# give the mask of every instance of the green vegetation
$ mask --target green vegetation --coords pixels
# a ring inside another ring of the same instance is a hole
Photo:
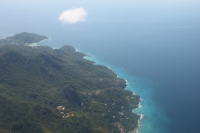
[[[48,37],[43,36],[32,33],[28,33],[24,32],[23,33],[17,34],[13,36],[5,38],[6,39],[1,39],[0,41],[0,45],[3,44],[9,44],[22,45],[34,43],[40,42],[41,40],[48,39]]]
[[[116,77],[118,76],[106,67],[98,65],[93,65],[93,62],[83,59],[85,54],[76,52],[72,46],[64,46],[59,49],[53,49],[49,47],[39,46],[35,47],[31,47],[20,45],[15,45],[1,44],[0,47],[0,115],[0,132],[5,133],[113,133],[126,132],[130,131],[137,127],[138,115],[132,113],[132,109],[137,107],[139,100],[139,96],[133,94],[129,91],[124,89],[126,85],[124,80]]]

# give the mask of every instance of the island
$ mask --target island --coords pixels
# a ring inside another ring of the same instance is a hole
[[[0,41],[0,45],[2,44],[6,45],[4,44],[11,45],[9,44],[16,45],[25,45],[35,43],[37,43],[45,39],[48,39],[48,37],[39,35],[38,34],[23,32],[24,33],[20,33],[13,36],[8,37],[4,39],[1,39]]]
[[[128,133],[137,128],[140,116],[132,112],[133,109],[138,107],[140,97],[125,89],[126,88],[126,84],[125,80],[120,78],[111,70],[105,66],[99,65],[94,65],[94,62],[84,59],[86,54],[78,52],[71,46],[64,46],[58,49],[54,49],[48,46],[41,46],[29,47],[24,44],[31,43],[36,43],[49,37],[24,32],[5,39],[0,40],[0,113],[0,132],[5,133]]]

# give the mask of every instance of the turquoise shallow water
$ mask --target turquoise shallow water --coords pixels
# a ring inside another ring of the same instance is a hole
[[[200,1],[195,0],[187,1],[147,1],[107,1],[104,0],[91,2],[86,0],[77,2],[68,0],[66,1],[19,1],[1,0],[0,5],[1,20],[0,27],[0,38],[26,31],[27,32],[45,35],[53,39],[41,42],[40,45],[47,45],[54,48],[58,48],[64,45],[71,45],[79,48],[82,52],[97,56],[95,61],[109,66],[121,77],[128,80],[128,89],[138,94],[142,97],[142,108],[133,110],[139,114],[145,114],[141,122],[140,132],[143,133],[200,133],[199,123],[200,119],[200,70],[199,72],[200,64],[200,44],[200,39],[199,35],[200,31]],[[85,22],[81,22],[74,24],[61,24],[58,19],[59,15],[65,10],[71,9],[74,7],[78,8],[82,7],[87,11],[88,15]],[[105,59],[106,62],[100,59]],[[123,69],[117,66],[123,67]]]
[[[92,54],[88,54],[88,49],[87,52],[83,50],[80,51],[89,55],[84,59],[87,59],[95,62],[95,64],[99,65],[103,65],[108,67],[114,72],[118,75],[118,77],[125,79],[127,82],[127,86],[125,89],[132,91],[132,92],[137,94],[141,97],[140,108],[137,108],[132,111],[134,112],[141,115],[141,119],[139,122],[139,130],[138,128],[139,133],[171,133],[168,131],[168,127],[165,126],[170,122],[169,119],[162,109],[158,104],[155,98],[156,90],[155,88],[159,86],[155,83],[149,80],[142,77],[137,77],[133,75],[130,75],[124,68],[115,66],[114,66],[106,61],[108,60],[104,60],[100,57],[96,57],[96,56]],[[54,47],[54,43],[52,39],[42,41],[38,44],[45,46],[45,45],[50,46],[54,48],[58,48],[59,47]]]
[[[136,77],[128,74],[124,69],[120,67],[116,67],[110,64],[105,61],[95,57],[94,55],[90,56],[86,57],[86,59],[94,61],[95,63],[100,65],[104,65],[108,67],[116,73],[119,77],[124,79],[127,80],[127,85],[126,89],[132,91],[132,92],[137,94],[141,97],[140,108],[134,109],[133,112],[134,112],[141,115],[141,119],[139,122],[139,133],[169,133],[169,132],[166,126],[165,128],[167,122],[169,122],[169,120],[166,115],[163,111],[159,106],[155,100],[154,97],[155,92],[154,91],[154,87],[156,87],[156,84],[146,79],[140,77]]]

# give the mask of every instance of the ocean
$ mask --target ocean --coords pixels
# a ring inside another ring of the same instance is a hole
[[[184,133],[198,133],[200,130],[198,127],[198,120],[200,120],[200,114],[198,113],[199,103],[199,89],[200,85],[199,81],[200,77],[200,62],[197,57],[200,57],[198,41],[195,43],[188,45],[187,38],[182,36],[184,40],[173,40],[169,40],[175,44],[167,47],[168,43],[167,39],[161,47],[160,44],[149,46],[142,40],[135,39],[140,43],[144,43],[145,46],[134,44],[131,47],[129,43],[124,40],[123,46],[117,43],[108,44],[104,41],[99,40],[97,44],[94,43],[89,45],[80,43],[80,45],[71,45],[78,49],[78,51],[91,55],[90,60],[94,61],[98,64],[108,66],[122,78],[128,81],[128,85],[126,89],[130,90],[141,96],[141,108],[132,111],[143,116],[139,124],[140,125],[139,132],[142,133],[175,133],[179,132]],[[48,43],[46,42],[41,43],[41,45],[48,45],[54,47],[59,46],[55,43],[61,41],[50,39]],[[90,47],[94,44],[96,46],[103,46],[101,47]],[[155,44],[152,42],[148,42],[148,44]],[[162,35],[157,40],[161,40]],[[68,42],[64,39],[63,42]],[[155,36],[154,39],[157,39]]]
[[[118,77],[122,78],[127,81],[127,87],[124,89],[132,91],[135,94],[140,95],[141,99],[140,101],[139,108],[133,110],[133,112],[140,115],[140,119],[138,125],[138,129],[136,130],[140,133],[147,133],[151,132],[158,133],[167,133],[170,131],[165,127],[167,122],[169,122],[168,117],[164,114],[162,109],[158,106],[156,101],[154,101],[154,93],[155,93],[153,89],[156,85],[153,82],[143,78],[139,77],[133,76],[127,73],[123,68],[117,67],[114,66],[110,64],[103,60],[101,60],[92,55],[91,55],[85,59],[94,61],[96,64],[103,65],[108,67],[118,75]],[[156,120],[155,118],[156,116]]]
[[[127,1],[126,3],[121,1],[110,2],[104,0],[100,1],[90,1],[88,0],[79,2],[75,1],[61,1],[57,2],[43,1],[28,2],[21,0],[17,2],[11,1],[0,1],[0,12],[2,17],[0,19],[0,38],[26,31],[27,32],[36,33],[50,37],[51,39],[40,42],[40,45],[47,45],[54,48],[58,48],[64,45],[71,45],[78,49],[78,51],[91,55],[90,59],[94,61],[98,64],[105,65],[111,68],[120,77],[128,81],[128,85],[126,89],[130,90],[141,96],[141,108],[133,110],[133,112],[144,115],[139,124],[139,133],[200,133],[199,123],[200,119],[200,59],[200,2],[194,0],[188,1],[169,0],[160,2],[152,1]],[[75,7],[83,7],[88,13],[86,21],[73,24],[63,24],[59,22],[58,18],[61,12],[68,9],[72,9]],[[23,2],[24,6],[21,6]]]

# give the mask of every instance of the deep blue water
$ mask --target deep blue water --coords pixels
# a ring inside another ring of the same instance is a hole
[[[199,111],[200,107],[200,99],[199,95],[200,91],[200,70],[199,72],[200,64],[199,58],[200,56],[200,48],[198,35],[194,33],[191,36],[188,32],[192,29],[183,29],[186,31],[174,30],[173,36],[171,36],[171,32],[166,33],[163,35],[154,36],[148,35],[145,39],[141,37],[134,37],[130,39],[128,35],[121,40],[116,38],[112,38],[104,40],[99,39],[92,43],[84,44],[82,46],[82,42],[76,42],[75,46],[71,42],[66,44],[71,44],[83,52],[92,55],[91,61],[92,59],[98,64],[109,66],[113,70],[121,77],[128,80],[128,85],[127,89],[131,90],[141,96],[142,100],[141,104],[142,108],[133,111],[139,114],[144,114],[139,131],[142,133],[175,133],[179,132],[184,133],[200,133],[198,122],[200,119],[200,115]],[[56,42],[69,42],[61,38],[61,40],[56,40],[53,43],[51,39],[49,45],[56,47]],[[165,38],[170,38],[169,40]]]
[[[187,1],[171,0],[159,2],[153,1],[131,1],[125,2],[120,0],[115,2],[102,0],[100,1],[91,1],[87,0],[83,1],[58,1],[54,2],[50,1],[31,1],[27,2],[24,0],[16,1],[1,1],[0,2],[0,38],[26,31],[45,35],[53,39],[39,43],[42,45],[48,45],[55,48],[59,48],[63,45],[72,45],[82,52],[92,55],[92,59],[99,64],[107,65],[121,77],[128,80],[128,89],[140,95],[142,99],[142,108],[134,110],[134,112],[145,115],[140,124],[140,133],[200,133],[199,123],[200,119],[200,51],[200,2],[195,0]],[[63,25],[58,21],[58,17],[61,12],[72,7],[84,7],[88,13],[87,22],[82,22],[72,25],[69,24]]]
[[[94,61],[95,61],[95,63],[100,65],[104,65],[108,67],[116,73],[117,73],[119,77],[125,79],[127,82],[127,87],[124,89],[130,90],[134,93],[135,93],[141,96],[140,107],[136,109],[133,110],[134,113],[140,114],[141,118],[138,124],[139,124],[138,132],[143,133],[147,133],[151,132],[158,133],[168,133],[169,131],[166,125],[169,121],[168,117],[164,113],[162,109],[157,103],[154,98],[154,93],[155,95],[154,88],[156,86],[153,82],[146,79],[133,76],[127,73],[124,69],[120,67],[116,67],[99,58],[97,58],[93,55],[91,55],[85,59],[88,59]]]

